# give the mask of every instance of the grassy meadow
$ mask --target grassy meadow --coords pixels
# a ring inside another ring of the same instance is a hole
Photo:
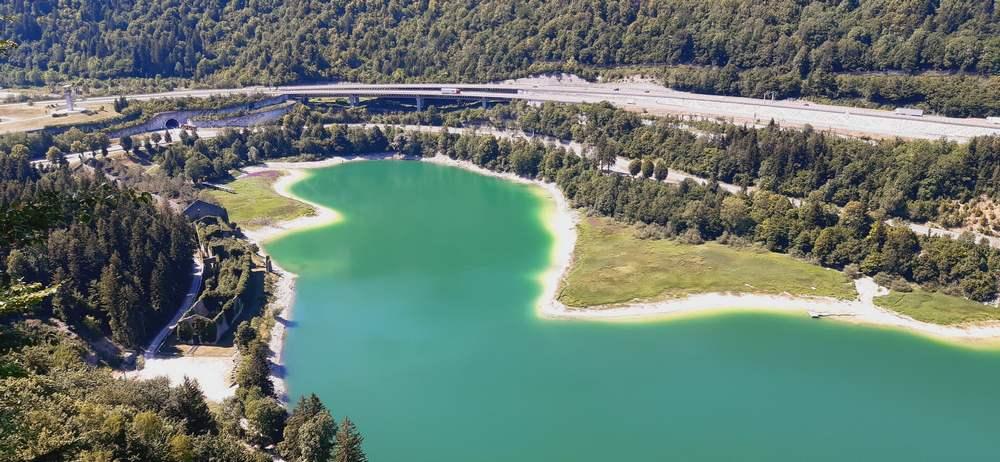
[[[230,220],[246,229],[252,229],[270,224],[313,214],[312,208],[304,203],[282,196],[273,190],[272,185],[282,173],[274,171],[268,171],[250,175],[236,180],[226,185],[234,191],[210,190],[205,193],[228,210]]]
[[[619,304],[636,300],[651,301],[700,293],[715,292],[807,295],[851,299],[857,296],[853,286],[844,273],[826,269],[786,255],[753,249],[740,249],[714,243],[699,245],[683,244],[673,240],[645,240],[634,237],[634,228],[606,218],[587,217],[578,226],[578,237],[572,266],[560,289],[559,300],[568,306],[579,307]]]
[[[1000,308],[976,302],[960,297],[915,288],[912,292],[891,292],[887,295],[875,298],[874,303],[878,306],[907,315],[917,320],[927,322],[944,325],[954,325],[969,324],[1000,320]]]

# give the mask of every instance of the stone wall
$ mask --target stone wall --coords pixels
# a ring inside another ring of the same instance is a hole
[[[281,118],[293,108],[294,104],[285,104],[272,109],[223,119],[199,120],[194,120],[189,123],[199,128],[241,127],[249,127],[274,121]]]
[[[119,138],[125,136],[131,136],[142,133],[164,130],[168,128],[168,122],[175,121],[178,126],[191,123],[192,119],[202,117],[249,111],[285,103],[288,99],[287,94],[260,100],[247,104],[242,104],[214,110],[198,110],[170,111],[156,114],[147,121],[137,125],[117,130],[108,134],[110,138]],[[256,117],[257,113],[232,118],[238,120],[246,117],[248,121],[259,120],[267,121],[266,116],[272,111],[263,111],[264,116],[260,118]],[[225,121],[230,119],[219,119],[221,120],[201,121],[216,123]],[[195,126],[207,127],[223,125],[204,125],[199,123]],[[273,111],[284,110],[281,115],[288,111],[288,109],[277,108]],[[227,125],[231,126],[250,126],[248,125]]]

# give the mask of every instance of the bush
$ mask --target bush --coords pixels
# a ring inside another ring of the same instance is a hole
[[[852,280],[860,278],[862,274],[858,265],[853,263],[845,266],[843,271]]]
[[[657,240],[664,239],[670,237],[667,228],[656,224],[640,224],[635,227],[634,236],[638,239],[644,240],[648,239]]]
[[[699,245],[704,243],[704,240],[699,231],[695,228],[688,228],[683,234],[681,238],[681,242],[688,244]]]
[[[662,181],[667,178],[669,171],[667,166],[665,162],[661,160],[657,160],[654,164],[654,170],[653,175],[657,181]]]
[[[889,287],[892,291],[901,292],[912,292],[912,287],[907,281],[900,279],[896,279],[891,282]]]
[[[895,280],[892,276],[884,272],[880,272],[875,275],[873,279],[879,285],[883,287],[890,287]]]
[[[642,176],[648,178],[652,177],[654,170],[654,165],[652,161],[648,159],[641,160],[641,172]]]
[[[638,159],[634,159],[630,161],[628,169],[631,176],[636,176],[641,172],[642,162]]]
[[[100,321],[91,315],[88,314],[83,317],[82,324],[85,329],[86,334],[90,336],[98,336],[102,333]]]

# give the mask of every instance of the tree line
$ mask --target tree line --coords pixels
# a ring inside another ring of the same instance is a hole
[[[18,0],[0,6],[0,14],[11,14],[14,22],[0,30],[0,36],[22,43],[0,67],[0,85],[53,85],[69,78],[182,78],[222,85],[273,84],[304,81],[337,80],[398,82],[421,80],[458,81],[491,81],[549,71],[575,72],[592,77],[626,65],[655,75],[674,87],[704,92],[750,96],[860,98],[880,104],[917,104],[952,115],[984,115],[997,110],[994,102],[975,100],[977,89],[991,90],[997,80],[971,77],[1000,74],[1000,16],[992,1],[812,0],[705,2],[694,0],[658,0],[642,2],[541,1],[488,0],[471,4],[455,0],[420,2],[343,0],[332,2],[310,0],[241,2],[148,0],[130,2]],[[928,72],[949,74],[933,78],[907,76]],[[895,82],[910,88],[900,92]]]
[[[851,201],[858,201],[888,216],[920,222],[935,220],[949,227],[961,224],[964,217],[958,214],[956,204],[982,196],[1000,200],[1000,136],[979,136],[966,143],[944,141],[862,140],[846,138],[806,128],[802,130],[783,128],[772,122],[760,129],[732,124],[680,121],[664,117],[645,121],[642,115],[615,108],[609,104],[565,105],[547,103],[538,108],[517,104],[497,107],[488,111],[474,110],[446,115],[444,123],[458,125],[485,123],[589,144],[596,147],[598,156],[662,160],[670,167],[722,182],[757,187],[796,198],[812,197],[841,206]],[[427,115],[384,115],[376,119],[388,122],[427,123]]]

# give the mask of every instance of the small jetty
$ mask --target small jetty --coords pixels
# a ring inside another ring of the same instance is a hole
[[[808,313],[812,319],[817,319],[829,317],[844,317],[855,316],[855,313],[832,312],[818,311],[814,311],[810,310]]]

